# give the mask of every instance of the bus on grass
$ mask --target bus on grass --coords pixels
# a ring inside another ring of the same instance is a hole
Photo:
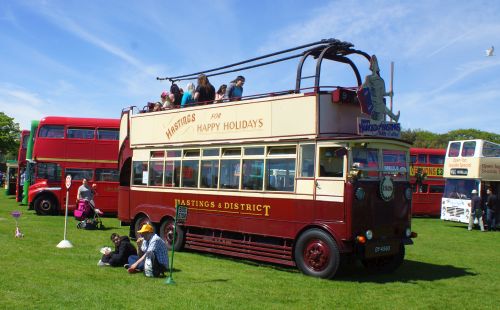
[[[68,210],[74,210],[76,205],[77,190],[85,177],[90,183],[97,183],[97,194],[94,200],[98,208],[104,212],[116,214],[117,210],[118,184],[118,171],[117,167],[119,124],[119,119],[104,119],[48,116],[40,120],[33,143],[32,157],[35,164],[32,179],[32,184],[29,188],[28,199],[30,208],[34,208],[38,215],[53,215],[64,211],[66,195],[65,179],[68,174],[72,176],[72,184],[69,194]]]
[[[18,150],[18,157],[17,162],[18,166],[17,169],[16,192],[16,201],[21,203],[23,196],[24,177],[26,176],[27,161],[26,160],[27,147],[29,139],[30,134],[30,130],[22,130],[21,132],[19,149]]]
[[[473,189],[477,190],[484,203],[486,198],[486,191],[490,186],[494,193],[498,195],[500,188],[500,145],[495,143],[479,139],[475,140],[449,141],[444,166],[445,190],[442,200],[441,219],[446,220],[464,223],[469,223],[469,219],[471,215],[471,193]]]
[[[361,112],[355,90],[363,83],[358,69],[351,57],[363,62],[368,68],[371,57],[348,43],[330,39],[272,54],[220,68],[201,72],[211,76],[252,68],[295,58],[299,58],[295,89],[244,97],[237,101],[202,104],[147,113],[135,113],[133,108],[124,109],[121,116],[119,165],[120,169],[120,184],[118,218],[129,225],[132,236],[146,222],[152,223],[161,237],[177,250],[184,248],[297,267],[305,274],[329,279],[337,273],[341,256],[359,258],[366,267],[388,271],[399,267],[405,257],[405,245],[412,244],[411,217],[411,189],[408,176],[409,144],[396,137],[383,136],[391,129],[399,127],[398,122],[374,122]],[[326,78],[329,74],[322,74],[322,62],[334,65],[352,75],[353,87],[347,88],[320,84],[320,78]],[[177,204],[188,207],[189,216],[184,224],[178,226],[175,240],[173,240],[173,221]],[[300,49],[297,55],[244,67],[239,65]],[[302,74],[306,59],[316,70],[310,78]],[[167,79],[172,81],[195,80],[199,73]],[[384,154],[398,154],[396,163],[391,157],[390,166],[384,163]],[[305,89],[300,83],[307,78],[313,79],[314,86]],[[377,133],[360,132],[364,126],[381,128]]]
[[[410,181],[412,185],[413,192],[412,207],[412,215],[417,216],[432,216],[439,217],[441,213],[441,201],[444,190],[444,184],[443,171],[446,149],[418,148],[410,148]]]

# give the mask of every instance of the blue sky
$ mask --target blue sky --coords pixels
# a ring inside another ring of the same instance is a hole
[[[473,128],[500,134],[500,1],[301,1],[297,0],[253,1],[208,0],[204,1],[132,1],[128,0],[88,1],[69,0],[51,1],[0,0],[0,109],[20,123],[21,128],[28,128],[31,120],[53,115],[118,118],[122,108],[133,105],[143,107],[147,101],[157,101],[162,90],[170,86],[165,82],[158,82],[156,78],[200,71],[326,38],[335,38],[351,42],[359,49],[378,56],[382,76],[389,88],[390,61],[395,63],[394,86],[394,108],[401,111],[402,128],[421,129],[441,133],[460,128]],[[245,91],[246,95],[294,88],[297,60],[264,69],[241,72],[246,78]],[[331,79],[334,85],[355,86],[343,73]],[[210,79],[216,87],[235,78],[231,75]],[[496,56],[486,58],[485,50],[492,45],[498,47]],[[361,61],[358,65],[363,76],[368,74],[368,64]]]

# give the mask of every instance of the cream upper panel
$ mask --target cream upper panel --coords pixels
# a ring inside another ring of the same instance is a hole
[[[147,113],[134,115],[131,118],[130,139],[131,147],[162,145],[185,143],[198,143],[231,140],[266,139],[285,137],[310,136],[316,135],[316,97],[299,94],[292,94],[278,97],[247,101],[206,105],[190,108],[177,109],[168,111]]]
[[[472,157],[447,157],[445,163],[443,177],[446,178],[478,178],[487,181],[500,181],[500,158]],[[452,175],[451,172],[452,169],[460,169],[464,175]],[[467,171],[467,174],[464,172]]]

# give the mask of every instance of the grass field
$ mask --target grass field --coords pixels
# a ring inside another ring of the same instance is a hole
[[[96,267],[100,257],[99,248],[112,245],[109,236],[113,231],[126,235],[129,227],[120,227],[117,219],[107,218],[103,220],[107,229],[103,231],[76,230],[76,220],[69,217],[67,238],[75,247],[71,249],[60,249],[55,246],[63,239],[64,217],[38,217],[0,190],[0,304],[0,309],[55,309],[60,308],[83,309],[332,309],[340,308],[397,309],[453,309],[468,308],[500,309],[500,233],[474,231],[468,232],[465,225],[432,219],[413,219],[413,230],[419,233],[414,246],[408,246],[406,260],[402,267],[390,275],[369,275],[361,265],[355,264],[348,265],[335,280],[325,280],[304,276],[295,269],[193,252],[179,252],[175,254],[174,286],[165,284],[165,279],[149,279],[140,274],[129,275],[124,268]],[[15,222],[11,215],[13,210],[21,210],[20,227],[25,236],[22,240],[14,238]]]

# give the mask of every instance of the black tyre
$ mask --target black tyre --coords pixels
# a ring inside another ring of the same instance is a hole
[[[297,266],[304,274],[316,277],[325,278],[332,278],[336,273],[338,269],[340,260],[340,255],[337,244],[331,235],[320,229],[310,229],[303,233],[298,239],[294,251],[295,261]]]
[[[394,255],[385,257],[370,259],[366,259],[362,260],[363,266],[372,272],[383,273],[392,273],[400,267],[404,261],[405,253],[405,246],[401,243],[400,248],[398,253]]]
[[[178,225],[176,231],[175,242],[173,242],[174,227],[174,223],[173,219],[169,218],[162,223],[160,229],[159,235],[166,243],[169,250],[172,248],[173,243],[175,251],[179,251],[184,247],[185,239],[185,233],[183,227]]]
[[[52,215],[57,214],[57,210],[58,206],[56,200],[52,197],[47,195],[43,195],[35,199],[34,204],[34,208],[37,214],[40,215]]]
[[[143,225],[148,223],[151,224],[152,224],[149,218],[150,217],[148,217],[144,215],[140,215],[136,220],[134,224],[134,233],[136,238],[138,237],[137,235],[137,231],[141,229]],[[154,228],[154,225],[153,226]]]

